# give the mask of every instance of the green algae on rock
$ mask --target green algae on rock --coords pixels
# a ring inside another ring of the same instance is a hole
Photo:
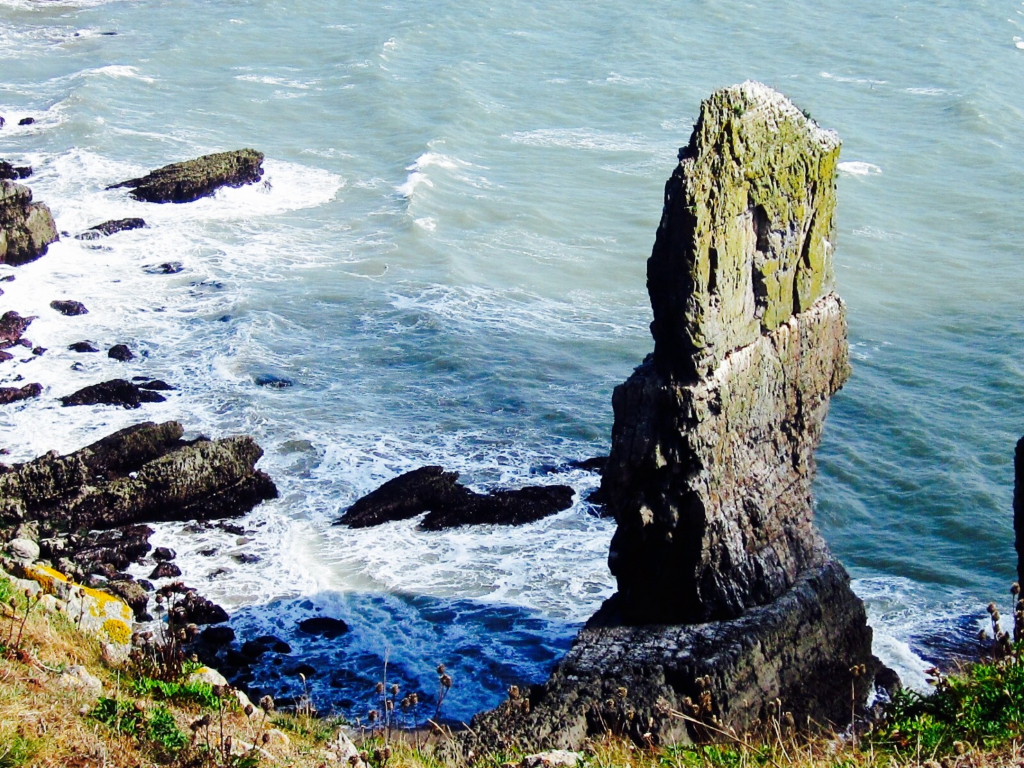
[[[0,262],[16,266],[33,261],[46,253],[48,246],[59,238],[50,210],[45,204],[32,201],[32,192],[28,187],[5,180],[0,180]]]
[[[680,164],[666,185],[664,210],[648,269],[648,284],[654,315],[655,360],[661,371],[683,382],[710,374],[730,352],[752,342],[761,334],[771,331],[833,289],[832,252],[835,240],[836,171],[841,142],[834,132],[821,129],[782,95],[758,83],[748,82],[718,91],[702,104],[701,113],[688,145],[680,151]]]
[[[212,195],[221,187],[239,187],[259,181],[263,174],[262,164],[265,155],[253,149],[243,149],[236,151],[217,153],[182,162],[171,164],[151,172],[145,176],[124,181],[111,186],[106,189],[131,188],[130,195],[139,201],[159,203],[183,203],[190,202]]]

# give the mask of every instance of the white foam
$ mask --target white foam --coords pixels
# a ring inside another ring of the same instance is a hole
[[[608,133],[581,128],[575,129],[560,128],[556,129],[537,129],[529,131],[520,131],[502,136],[515,144],[544,147],[554,147],[581,150],[592,150],[610,152],[639,152],[663,154],[663,147],[637,135],[631,135]]]
[[[427,169],[434,167],[447,171],[454,171],[473,167],[472,164],[448,155],[432,151],[427,151],[421,155],[410,165],[405,168],[409,173],[404,183],[395,188],[397,193],[407,199],[412,199],[418,187],[423,186],[431,189],[435,186],[433,180],[427,175]],[[468,178],[463,174],[453,174],[453,177],[462,180]]]
[[[888,81],[884,80],[843,76],[823,71],[819,73],[822,78],[838,82],[845,83],[876,85],[885,85]]]
[[[865,176],[881,174],[882,170],[879,166],[863,161],[849,161],[839,163],[837,167],[839,172],[853,176]]]
[[[102,75],[114,78],[120,78],[135,79],[147,83],[155,83],[156,79],[142,74],[137,67],[125,65],[109,65],[103,67],[85,70],[80,74],[87,75]]]

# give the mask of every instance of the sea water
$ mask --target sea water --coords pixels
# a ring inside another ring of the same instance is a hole
[[[854,377],[834,399],[819,458],[818,522],[869,609],[877,653],[914,685],[943,644],[975,631],[984,603],[1004,597],[1015,574],[1011,514],[1013,445],[1024,429],[1022,256],[1024,6],[1017,0],[915,3],[701,0],[628,3],[511,0],[498,4],[434,2],[0,0],[0,158],[35,166],[31,187],[70,235],[109,219],[141,215],[149,227],[89,242],[65,237],[39,261],[12,270],[0,307],[38,316],[28,334],[47,354],[3,363],[0,379],[42,382],[42,398],[2,409],[2,443],[14,461],[78,447],[135,421],[179,419],[193,435],[253,434],[282,495],[242,518],[243,533],[175,524],[158,525],[154,543],[174,547],[186,581],[228,608],[240,635],[273,634],[293,645],[292,655],[260,669],[257,683],[275,692],[299,693],[298,663],[312,666],[310,695],[321,710],[364,715],[384,665],[405,690],[436,691],[435,664],[445,663],[455,682],[442,715],[462,720],[500,700],[508,683],[542,680],[581,624],[615,588],[605,562],[613,522],[598,518],[584,498],[599,480],[566,462],[608,452],[612,391],[652,348],[644,270],[660,215],[663,188],[705,96],[718,87],[756,78],[781,90],[844,140],[839,182],[837,286],[848,303]],[[532,483],[570,483],[578,493],[572,509],[532,525],[421,532],[411,520],[358,531],[331,526],[348,504],[393,476],[424,464],[441,464],[478,490]],[[264,181],[186,205],[147,205],[104,187],[170,162],[249,145],[266,153]],[[56,397],[97,381],[134,375],[162,378],[178,387],[167,402],[130,410],[59,407]],[[342,618],[352,629],[333,642],[302,635],[295,623],[316,614]],[[84,338],[103,348],[125,342],[140,355],[131,364],[66,350]],[[58,297],[81,300],[90,314],[66,319],[48,307]],[[268,375],[293,383],[280,389],[257,384]]]

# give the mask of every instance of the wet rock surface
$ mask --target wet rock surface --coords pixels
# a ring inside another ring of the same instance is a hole
[[[439,466],[427,466],[404,474],[387,482],[352,505],[336,523],[355,528],[367,527],[390,521],[408,519],[427,512],[419,527],[425,530],[438,530],[472,524],[517,525],[535,521],[572,506],[573,490],[570,486],[539,486],[513,490],[500,490],[485,494],[479,494],[457,483],[458,473],[445,471]]]
[[[165,397],[153,391],[143,388],[124,379],[116,379],[87,386],[69,395],[59,398],[63,406],[98,405],[114,405],[132,409],[140,407],[142,403],[153,403],[166,401]]]
[[[263,173],[262,164],[264,155],[250,148],[236,151],[212,154],[191,160],[172,164],[156,170],[142,177],[125,181],[107,188],[130,188],[130,195],[140,201],[159,203],[182,203],[191,202],[213,194],[222,187],[238,187],[259,181]]]
[[[0,405],[12,403],[32,398],[38,397],[42,392],[42,386],[38,383],[31,383],[20,387],[0,387]]]
[[[55,300],[50,302],[50,307],[55,310],[66,316],[75,316],[88,314],[88,310],[81,302],[74,300]]]
[[[0,180],[10,180],[15,181],[27,178],[32,175],[33,169],[29,166],[16,166],[6,161],[0,161]]]
[[[109,349],[107,353],[107,357],[121,362],[127,362],[134,359],[135,355],[127,345],[123,344],[116,344]]]
[[[45,254],[50,244],[60,239],[51,214],[45,203],[33,202],[31,189],[8,180],[0,180],[0,262],[16,266],[30,262]]]
[[[92,240],[118,233],[119,232],[143,228],[148,226],[144,219],[134,217],[107,221],[94,226],[75,236],[75,239],[84,240]]]

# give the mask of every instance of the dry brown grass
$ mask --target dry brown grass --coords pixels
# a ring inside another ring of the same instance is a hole
[[[99,640],[78,631],[71,621],[59,614],[46,615],[38,609],[30,615],[19,649],[0,654],[0,768],[131,768],[164,764],[152,744],[104,724],[89,715],[97,699],[84,692],[60,686],[60,671],[78,663],[102,680],[105,696],[132,700],[122,673],[103,664]],[[902,753],[877,751],[830,734],[807,738],[777,732],[704,747],[643,748],[612,735],[586,745],[584,768],[902,768],[913,765],[929,768],[1024,768],[1024,748],[1018,742],[990,751],[964,747],[961,753],[936,760],[911,748]],[[329,761],[329,742],[337,731],[309,718],[276,715],[264,725],[260,716],[253,720],[236,710],[225,713],[223,729],[237,743],[249,744],[270,726],[286,732],[288,743],[268,743],[258,765],[298,768],[345,765]],[[358,746],[366,752],[370,768],[441,768],[433,756],[435,737],[405,732],[392,734],[386,761],[382,734],[364,734]],[[184,734],[191,734],[190,725],[202,713],[196,705],[167,706]],[[475,763],[483,768],[500,768],[523,757],[516,754],[479,755]],[[187,749],[180,753],[181,765],[192,767],[185,758],[201,759],[201,754]],[[219,715],[215,714],[211,734],[220,737]],[[7,620],[0,617],[0,643],[6,636]],[[159,705],[148,699],[139,705],[150,709]],[[224,761],[207,761],[210,766]]]

